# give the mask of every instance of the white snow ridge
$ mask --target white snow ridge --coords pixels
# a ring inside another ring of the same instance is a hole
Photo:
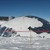
[[[50,50],[50,35],[46,33],[49,33],[47,32],[39,32],[42,34],[36,34],[38,33],[32,30],[36,30],[46,29],[47,28],[48,29],[46,25],[45,25],[46,27],[45,29],[44,24],[46,24],[49,26],[47,22],[42,20],[41,18],[41,21],[39,20],[40,18],[36,17],[32,16],[34,17],[21,16],[23,17],[17,17],[11,20],[6,22],[0,26],[0,50]],[[31,29],[29,29],[30,26]],[[43,22],[44,22],[44,23],[43,24]],[[38,29],[36,29],[36,28],[37,28]],[[3,31],[2,32],[2,30],[3,30]],[[10,32],[7,32],[8,31]],[[49,38],[48,39],[48,37],[49,37]]]
[[[29,31],[28,28],[30,26],[34,28],[35,27],[42,27],[43,25],[43,23],[39,21],[37,20],[39,19],[34,18],[30,18],[22,16],[23,17],[18,17],[12,20],[7,22],[8,23],[6,23],[1,26],[7,26],[7,27],[15,29],[17,31]],[[25,32],[20,33],[22,32],[18,32],[18,34],[20,34],[24,36],[29,36],[30,34],[29,33],[31,32],[26,33],[28,32],[25,33]],[[33,37],[35,33],[36,32],[34,32]]]

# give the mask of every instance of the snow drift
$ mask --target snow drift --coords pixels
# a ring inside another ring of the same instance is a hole
[[[4,27],[9,28],[13,28],[11,29],[16,31],[16,35],[25,36],[30,36],[30,30],[28,29],[31,25],[31,32],[32,36],[38,36],[36,35],[42,33],[44,32],[39,32],[41,33],[33,31],[35,30],[39,31],[37,30],[41,31],[39,30],[50,30],[50,26],[49,22],[41,18],[34,16],[23,16],[21,17],[16,17],[16,18],[9,21],[3,24],[2,27],[6,26]],[[12,31],[11,34],[12,36]],[[50,33],[50,32],[46,32],[49,33]],[[20,31],[21,31],[21,32],[20,33]],[[27,33],[27,31],[28,31],[28,32]],[[5,32],[4,33],[5,35]],[[1,35],[2,35],[2,34],[1,33]],[[7,35],[6,34],[6,36],[7,36]],[[37,33],[37,34],[36,34],[36,33]]]

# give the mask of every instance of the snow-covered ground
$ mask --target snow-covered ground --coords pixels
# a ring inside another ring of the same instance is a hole
[[[13,28],[13,31],[14,29],[17,33],[13,36],[9,37],[2,37],[1,35],[0,40],[0,50],[50,50],[50,35],[45,32],[41,33],[43,34],[38,34],[35,32],[29,30],[28,27],[31,26],[33,28],[38,27],[36,28],[44,26],[43,25],[43,23],[37,19],[35,18],[22,17],[18,17],[16,18],[11,20],[7,22],[2,22],[4,23],[0,22],[2,25],[2,27],[5,26],[8,28]],[[4,34],[4,30],[3,32],[2,36]],[[45,38],[42,37],[45,36]],[[16,35],[21,35],[19,36]]]
[[[31,41],[30,43],[30,40],[27,39],[30,37],[24,38],[26,37],[14,37],[16,38],[12,37],[8,38],[9,37],[0,37],[0,50],[50,50],[50,39],[45,39],[41,38],[43,39],[37,39],[39,38],[35,39],[33,38]]]
[[[30,26],[34,28],[34,27],[42,27],[43,26],[43,23],[39,21],[38,21],[38,19],[35,18],[28,18],[28,17],[24,17],[24,16],[23,17],[18,17],[14,19],[7,22],[7,23],[4,23],[2,26],[6,26],[6,27],[13,28],[14,30],[17,31],[18,34],[20,34],[21,36],[30,36],[30,32],[27,32],[27,31],[29,31],[28,27]],[[37,34],[35,32],[31,32],[33,36],[36,36]],[[22,32],[25,31],[25,32]],[[22,31],[20,32],[20,31]],[[26,32],[26,33],[25,32]]]
[[[0,25],[1,25],[7,22],[8,21],[0,21]]]
[[[37,27],[36,28],[44,26],[43,25],[43,23],[36,18],[30,18],[23,16],[22,17],[18,17],[9,21],[4,23],[3,25],[2,23],[2,27],[5,26],[9,28],[13,28],[13,31],[14,29],[17,33],[18,34],[21,36],[30,36],[30,32],[28,28],[29,28],[30,25],[32,28],[33,28]],[[42,32],[44,33],[40,34],[40,36],[44,36],[48,38],[50,38],[50,37],[49,33],[48,35],[47,32]],[[35,32],[31,31],[32,36],[36,37],[37,36],[39,35]]]
[[[8,23],[3,24],[3,26],[12,27],[12,28],[17,30],[20,31],[18,30],[25,31],[23,30],[27,31],[29,29],[26,29],[30,26],[34,28],[35,27],[42,27],[43,25],[43,23],[39,21],[37,20],[39,19],[33,18],[29,18],[24,16],[22,17],[18,17],[14,19],[7,22]]]

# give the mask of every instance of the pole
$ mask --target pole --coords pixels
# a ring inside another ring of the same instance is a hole
[[[30,48],[32,48],[32,40],[31,29],[30,32]]]

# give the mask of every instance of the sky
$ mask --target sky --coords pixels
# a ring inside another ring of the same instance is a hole
[[[15,17],[20,16],[25,16],[29,15],[36,16],[49,20],[50,20],[50,0],[0,0],[0,16],[17,16]]]

